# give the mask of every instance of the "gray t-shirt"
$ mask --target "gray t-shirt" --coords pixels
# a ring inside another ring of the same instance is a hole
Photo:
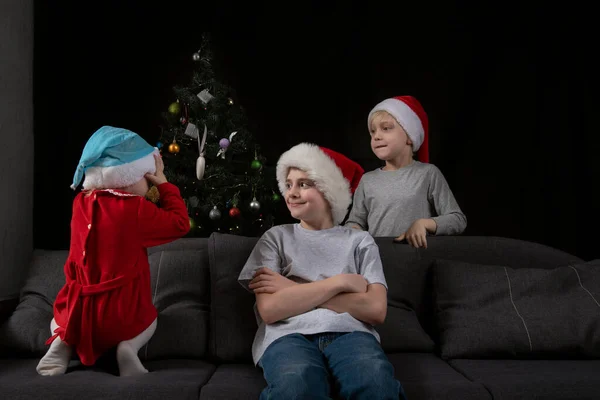
[[[343,273],[357,273],[362,275],[369,284],[380,283],[387,287],[378,247],[369,233],[342,226],[321,230],[307,230],[298,223],[275,226],[264,233],[254,248],[238,278],[241,285],[249,291],[248,285],[256,269],[264,266],[296,282],[303,283],[321,280]],[[267,347],[278,338],[292,333],[311,334],[327,332],[348,332],[359,331],[372,333],[379,342],[379,335],[372,326],[356,319],[348,313],[338,313],[328,309],[320,308],[267,325],[262,321],[255,302],[254,309],[258,326],[252,348],[253,360],[256,365]]]
[[[442,173],[435,165],[413,161],[410,165],[393,171],[385,171],[380,168],[364,174],[355,192],[352,209],[345,225],[348,226],[357,225],[375,237],[398,236],[407,231],[410,226],[418,219],[425,218],[432,218],[437,224],[436,235],[450,235],[462,233],[466,229],[467,220],[454,197]]]

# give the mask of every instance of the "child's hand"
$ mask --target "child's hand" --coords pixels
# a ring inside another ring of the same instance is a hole
[[[395,241],[401,241],[406,239],[409,244],[416,248],[422,247],[427,248],[427,242],[426,238],[427,234],[426,221],[425,219],[418,219],[411,225],[407,231],[395,239]]]
[[[299,284],[266,267],[263,267],[256,270],[248,287],[256,293],[264,293],[273,294],[280,290],[290,286]]]
[[[154,174],[147,173],[145,176],[148,181],[155,186],[158,186],[163,183],[167,182],[166,176],[164,174],[164,164],[162,158],[158,154],[154,154],[155,163],[156,167],[156,170]]]
[[[341,280],[341,284],[343,288],[343,292],[359,293],[363,293],[367,291],[367,287],[368,283],[362,275],[358,274],[340,274],[335,276]]]

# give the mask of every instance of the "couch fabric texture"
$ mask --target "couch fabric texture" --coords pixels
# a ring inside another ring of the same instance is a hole
[[[595,399],[600,391],[600,262],[584,260],[546,246],[514,239],[490,237],[446,236],[428,238],[428,249],[414,249],[405,244],[392,243],[392,238],[376,238],[389,287],[387,322],[377,327],[382,344],[409,399]],[[254,296],[239,285],[237,277],[257,239],[215,233],[209,238],[184,238],[170,244],[149,249],[153,300],[159,312],[157,332],[139,354],[149,373],[139,377],[120,378],[113,352],[107,352],[94,367],[84,368],[74,356],[66,375],[55,377],[38,376],[34,368],[47,349],[44,343],[49,336],[53,300],[64,282],[63,267],[68,251],[35,251],[17,308],[0,327],[0,387],[5,399],[37,399],[42,392],[45,399],[246,399],[257,398],[266,384],[260,370],[252,365],[251,346],[257,326],[253,312]]]

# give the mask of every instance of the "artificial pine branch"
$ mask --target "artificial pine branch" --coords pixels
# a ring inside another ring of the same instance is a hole
[[[287,217],[285,206],[280,199],[275,199],[273,194],[278,192],[274,167],[269,165],[260,151],[261,147],[249,129],[248,119],[243,108],[238,102],[234,90],[218,77],[215,71],[209,37],[203,36],[195,61],[193,74],[188,81],[174,85],[172,102],[178,103],[179,112],[172,112],[171,107],[163,115],[162,135],[159,142],[165,163],[165,172],[167,179],[178,186],[186,202],[192,226],[189,236],[208,236],[213,232],[231,233],[248,236],[259,236],[277,221],[277,216]],[[184,132],[188,123],[194,124],[202,136],[205,124],[208,132],[205,147],[206,167],[202,181],[196,178],[196,161],[199,156],[198,139],[187,136]],[[219,155],[221,139],[229,137],[235,131],[224,158]],[[215,205],[220,210],[221,218],[217,220],[210,220],[209,213]],[[206,89],[213,98],[207,103],[203,102],[197,95]],[[235,206],[241,210],[241,215],[236,218],[229,217],[229,210]],[[260,210],[252,210],[249,204],[255,199],[260,202]],[[252,169],[251,164],[256,159],[262,163],[262,168]],[[179,153],[169,152],[174,140],[179,147]]]

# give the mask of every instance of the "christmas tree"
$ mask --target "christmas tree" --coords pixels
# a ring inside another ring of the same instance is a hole
[[[199,50],[192,55],[190,62],[194,63],[193,75],[187,85],[178,85],[173,88],[175,97],[162,117],[164,122],[158,146],[161,150],[165,166],[165,174],[168,180],[179,187],[188,209],[191,229],[188,236],[208,237],[213,231],[248,236],[258,236],[276,223],[275,218],[282,205],[281,197],[278,191],[274,166],[269,165],[248,127],[248,122],[242,106],[238,104],[233,89],[218,79],[213,68],[213,58],[208,37],[204,34]]]

